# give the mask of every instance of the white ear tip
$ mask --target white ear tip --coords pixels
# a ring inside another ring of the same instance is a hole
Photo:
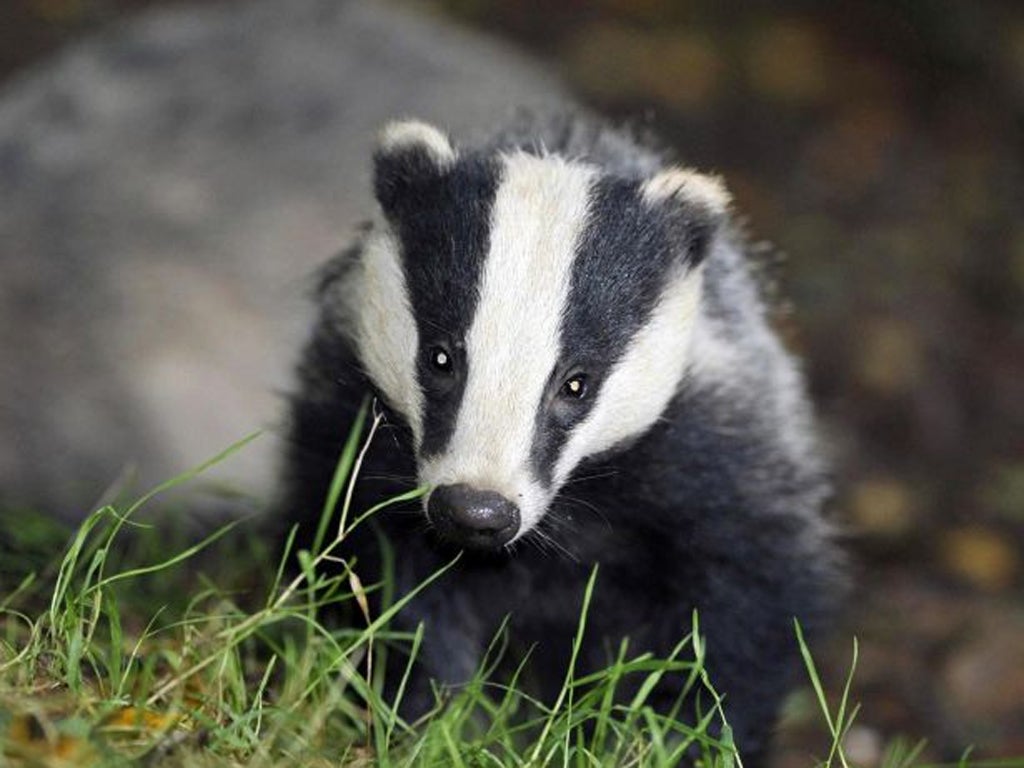
[[[442,165],[451,164],[456,158],[455,151],[445,134],[434,126],[418,120],[402,120],[389,123],[380,131],[377,142],[378,150],[387,153],[412,148],[421,148],[428,152],[435,161]]]
[[[672,168],[659,173],[643,184],[643,196],[650,202],[659,202],[674,198],[684,202],[691,202],[699,205],[716,215],[723,215],[731,203],[731,196],[720,177],[703,174],[688,169]]]

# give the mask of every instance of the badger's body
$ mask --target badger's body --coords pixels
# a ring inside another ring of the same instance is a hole
[[[542,695],[552,696],[562,682],[586,582],[595,563],[601,564],[579,667],[602,668],[621,638],[629,637],[631,651],[667,654],[690,629],[694,607],[709,644],[708,665],[742,752],[750,760],[763,750],[780,700],[797,669],[793,617],[813,631],[829,613],[837,558],[820,510],[828,489],[800,376],[770,328],[740,243],[727,222],[728,196],[717,180],[672,166],[620,134],[574,119],[522,124],[479,149],[455,149],[441,132],[418,122],[397,123],[383,131],[375,160],[375,189],[382,213],[353,248],[327,268],[318,296],[322,313],[299,369],[282,498],[287,517],[314,528],[337,457],[366,393],[374,394],[388,418],[363,467],[362,506],[423,483],[432,489],[420,513],[383,512],[374,522],[392,539],[398,592],[411,589],[465,546],[468,556],[399,617],[403,627],[426,622],[423,673],[448,684],[468,679],[506,615],[513,649],[533,648],[530,671]],[[348,542],[364,581],[376,578],[378,543],[366,528]],[[667,706],[678,692],[668,686],[661,694]]]

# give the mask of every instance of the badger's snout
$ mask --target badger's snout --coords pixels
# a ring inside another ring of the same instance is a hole
[[[481,490],[462,483],[439,486],[432,491],[427,506],[428,516],[444,538],[464,547],[476,549],[497,549],[511,541],[520,529],[520,512],[517,506],[495,491]]]

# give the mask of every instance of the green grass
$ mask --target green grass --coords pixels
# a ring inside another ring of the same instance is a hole
[[[339,556],[345,537],[381,508],[417,498],[412,492],[371,510],[351,510],[352,489],[365,449],[378,424],[360,420],[343,451],[311,551],[294,551],[293,537],[281,559],[273,560],[241,520],[222,527],[201,540],[176,544],[165,526],[139,523],[139,511],[158,494],[191,480],[209,466],[244,448],[250,437],[209,462],[160,486],[130,505],[98,508],[61,545],[52,526],[25,514],[17,517],[18,544],[0,550],[0,643],[0,763],[16,766],[111,765],[299,765],[594,766],[671,765],[695,750],[705,766],[742,766],[703,666],[704,648],[697,621],[667,659],[632,654],[624,641],[608,669],[579,677],[571,663],[556,703],[546,706],[511,684],[497,685],[488,679],[505,647],[500,632],[475,677],[459,688],[437,691],[435,708],[418,722],[406,722],[398,713],[405,684],[391,700],[381,695],[384,666],[397,663],[405,676],[423,638],[423,627],[412,633],[395,632],[390,622],[412,595],[382,602],[388,608],[372,616],[366,595],[389,584],[363,584],[355,567]],[[666,674],[680,675],[711,704],[700,722],[688,723],[648,706],[649,694]],[[858,712],[849,703],[849,680],[833,713],[798,627],[797,634],[834,746],[821,765],[848,767],[840,742]],[[326,606],[345,607],[360,620],[339,629],[320,621]],[[586,633],[587,604],[599,573],[595,570],[587,587],[572,656]],[[907,750],[891,754],[891,768],[913,764],[917,753]],[[454,560],[418,587],[427,590]],[[625,703],[620,692],[627,680],[633,693]],[[64,546],[59,563],[48,555]]]
[[[54,545],[55,532],[22,515],[18,563],[4,556],[6,580],[15,586],[0,602],[0,750],[12,765],[366,765],[669,765],[687,750],[698,748],[708,765],[737,765],[731,744],[707,736],[707,725],[722,716],[714,706],[701,723],[688,725],[653,711],[646,699],[665,673],[686,673],[691,687],[707,685],[697,624],[668,660],[632,654],[624,642],[613,664],[604,672],[577,678],[571,665],[556,704],[546,707],[512,685],[496,685],[487,678],[505,647],[500,633],[474,679],[453,690],[438,690],[435,709],[415,724],[398,715],[402,689],[392,701],[381,695],[384,665],[400,663],[406,676],[424,634],[394,632],[390,621],[413,594],[389,602],[381,615],[370,615],[367,594],[388,585],[362,584],[357,569],[337,555],[346,536],[382,507],[415,499],[415,491],[368,511],[351,510],[351,489],[361,462],[360,440],[371,438],[377,422],[358,425],[343,451],[311,551],[293,551],[292,541],[276,564],[255,548],[238,520],[198,541],[169,547],[167,530],[138,522],[140,510],[161,493],[191,480],[209,466],[244,448],[250,437],[204,465],[169,481],[129,505],[98,508],[72,534],[56,567],[38,556]],[[329,605],[353,607],[359,626],[328,627],[318,617]],[[625,680],[641,682],[626,706],[615,693]],[[585,607],[573,645],[573,658],[586,629]],[[426,590],[455,560],[418,587]],[[598,573],[594,571],[584,598],[587,605]],[[18,573],[36,556],[37,569]],[[251,566],[233,572],[222,564]]]

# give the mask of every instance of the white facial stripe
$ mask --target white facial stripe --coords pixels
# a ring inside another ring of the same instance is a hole
[[[692,330],[700,302],[702,282],[702,266],[675,278],[664,291],[648,322],[637,332],[629,346],[602,386],[597,400],[587,418],[573,430],[557,463],[554,475],[556,485],[561,485],[583,458],[605,450],[648,429],[662,414],[677,390],[686,370]]]
[[[549,377],[559,358],[558,338],[562,311],[568,296],[577,241],[586,224],[589,191],[596,172],[592,168],[555,159],[517,154],[503,158],[504,172],[493,204],[490,249],[483,273],[476,313],[467,337],[468,376],[456,428],[444,454],[420,466],[421,479],[434,486],[459,481],[499,492],[520,506],[522,535],[536,524],[545,511],[551,495],[531,476],[530,459],[536,416]]]
[[[418,333],[408,294],[398,243],[390,233],[379,233],[370,237],[365,245],[361,260],[361,273],[353,287],[359,292],[355,305],[361,308],[355,320],[355,337],[364,370],[393,406],[406,417],[412,430],[417,449],[422,439],[423,396],[418,384],[416,366],[418,355]]]

